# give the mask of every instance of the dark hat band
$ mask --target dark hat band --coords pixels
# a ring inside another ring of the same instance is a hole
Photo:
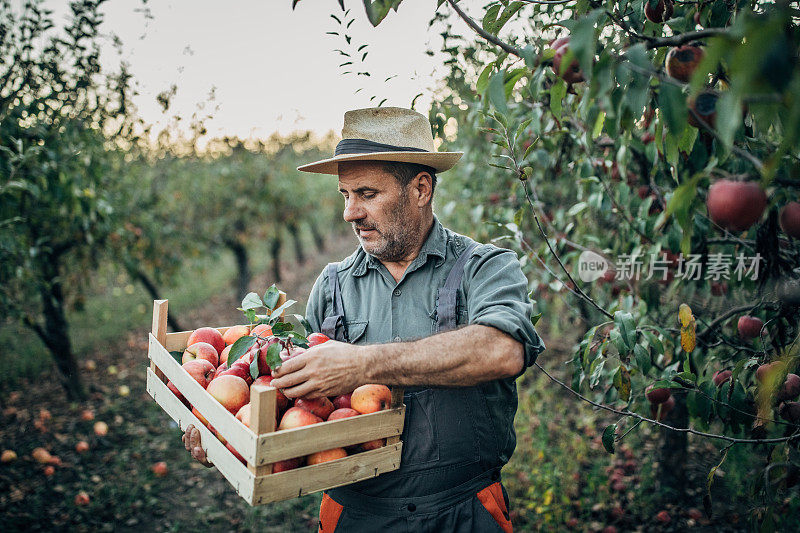
[[[349,154],[357,154],[400,151],[431,153],[426,150],[414,147],[405,147],[379,143],[364,139],[343,139],[336,146],[334,156]]]

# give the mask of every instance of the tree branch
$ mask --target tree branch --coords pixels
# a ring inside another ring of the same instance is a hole
[[[447,0],[450,5],[460,18],[465,22],[477,33],[486,40],[499,47],[503,50],[508,53],[524,59],[521,50],[509,44],[504,42],[495,36],[487,32],[476,22],[462,11],[454,1],[455,0]]]
[[[785,442],[800,439],[800,429],[788,437],[765,439],[743,439],[722,435],[698,431],[691,428],[678,428],[643,416],[628,410],[620,410],[595,402],[584,396],[550,374],[537,362],[533,364],[540,369],[549,379],[567,390],[580,399],[600,409],[608,411],[623,416],[635,418],[639,420],[663,427],[663,428],[678,432],[688,433],[704,437],[722,440],[733,443],[756,444],[771,444]]]

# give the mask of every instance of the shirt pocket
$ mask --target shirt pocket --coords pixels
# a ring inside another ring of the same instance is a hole
[[[346,321],[345,326],[347,333],[347,337],[352,345],[364,340],[365,335],[368,324],[368,321],[354,320],[352,321]]]

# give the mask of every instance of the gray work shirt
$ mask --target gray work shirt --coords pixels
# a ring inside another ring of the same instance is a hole
[[[386,267],[360,247],[338,265],[338,274],[342,292],[346,331],[351,344],[368,344],[407,341],[429,336],[437,331],[437,289],[442,286],[453,264],[470,239],[445,228],[435,216],[433,226],[417,257],[397,283]],[[500,451],[499,464],[508,462],[516,444],[513,421],[517,405],[516,380],[546,347],[530,321],[534,308],[527,295],[527,280],[522,272],[515,252],[488,244],[478,244],[465,266],[465,274],[458,292],[457,325],[479,324],[494,327],[508,334],[524,345],[524,367],[517,376],[480,383],[492,416]],[[313,286],[307,305],[306,317],[314,331],[319,331],[324,318],[334,314],[327,275],[324,269]]]

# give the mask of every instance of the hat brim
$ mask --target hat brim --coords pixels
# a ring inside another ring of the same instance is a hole
[[[454,166],[462,156],[464,152],[419,152],[397,151],[395,152],[379,152],[360,154],[344,154],[297,167],[297,170],[314,173],[338,175],[338,163],[345,161],[386,161],[415,163],[429,166],[440,172],[448,170]]]

